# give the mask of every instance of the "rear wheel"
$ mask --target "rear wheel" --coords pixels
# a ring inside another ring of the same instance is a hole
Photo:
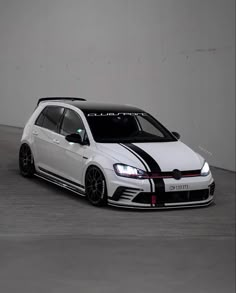
[[[106,184],[104,176],[100,169],[94,166],[91,166],[87,171],[85,179],[85,189],[87,197],[91,204],[95,205],[96,206],[101,206],[106,204],[107,202],[107,195]]]
[[[31,177],[33,176],[35,172],[34,161],[32,153],[30,147],[26,144],[25,143],[21,145],[19,153],[19,165],[20,173],[25,177]]]

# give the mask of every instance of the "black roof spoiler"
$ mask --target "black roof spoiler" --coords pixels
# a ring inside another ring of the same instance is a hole
[[[37,106],[43,101],[48,101],[59,100],[63,100],[78,101],[85,101],[87,100],[83,98],[67,97],[46,97],[44,98],[40,98],[38,101]]]

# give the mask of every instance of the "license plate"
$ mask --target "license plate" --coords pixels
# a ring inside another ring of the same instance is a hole
[[[186,184],[182,185],[173,185],[169,186],[169,191],[179,191],[188,190],[189,188],[190,187]]]

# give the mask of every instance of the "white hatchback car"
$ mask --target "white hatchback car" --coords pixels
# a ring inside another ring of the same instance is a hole
[[[180,141],[178,133],[169,131],[148,113],[136,107],[101,103],[91,103],[79,98],[56,98],[40,98],[38,105],[24,128],[19,155],[19,167],[22,175],[29,177],[34,175],[61,186],[88,198],[91,203],[98,206],[108,204],[114,206],[132,208],[153,209],[193,207],[209,205],[213,200],[215,185],[208,163],[198,154]]]

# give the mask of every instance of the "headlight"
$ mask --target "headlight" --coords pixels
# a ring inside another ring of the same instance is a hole
[[[140,169],[128,165],[122,164],[114,164],[113,166],[115,171],[118,176],[126,177],[138,179],[144,179],[148,178],[148,174],[144,171]]]
[[[210,171],[210,168],[208,163],[206,162],[205,162],[201,170],[201,174],[202,176],[206,176],[209,175]]]

